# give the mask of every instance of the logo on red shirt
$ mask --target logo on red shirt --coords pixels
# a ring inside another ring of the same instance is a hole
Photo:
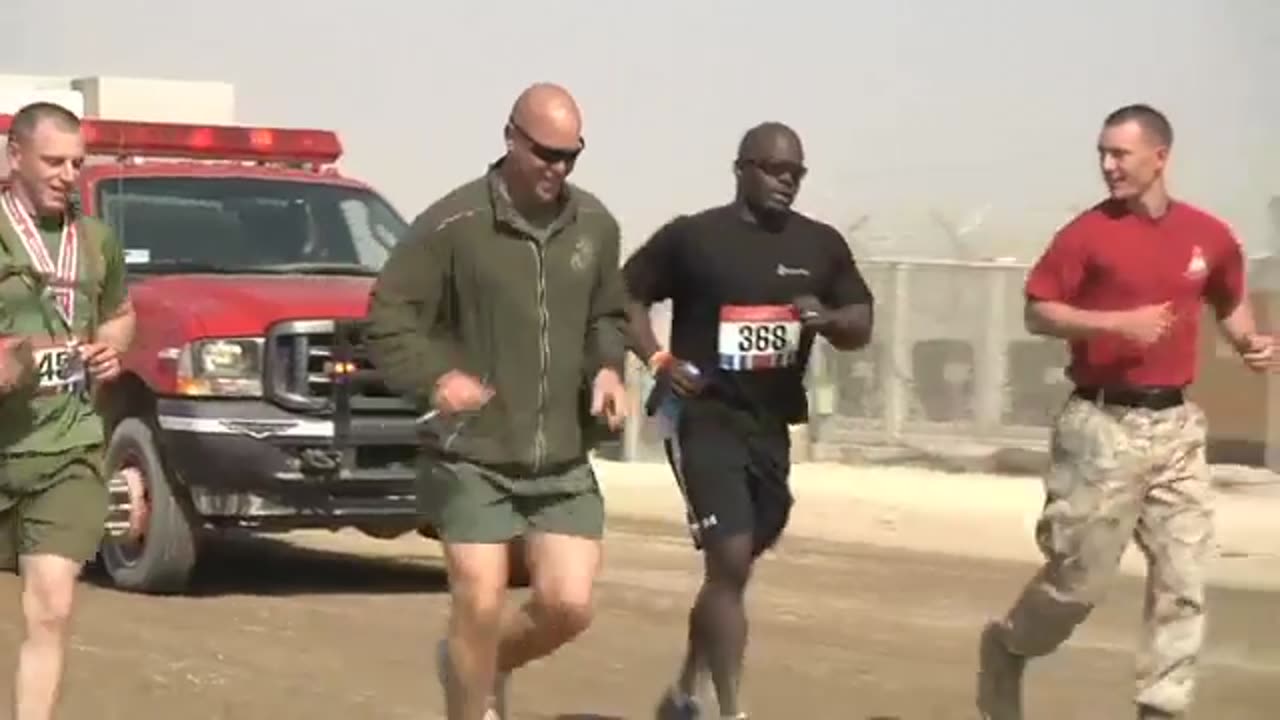
[[[1199,245],[1194,245],[1192,249],[1192,253],[1184,274],[1189,279],[1201,279],[1208,273],[1208,266],[1203,253]]]

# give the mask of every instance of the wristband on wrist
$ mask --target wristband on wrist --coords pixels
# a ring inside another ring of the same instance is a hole
[[[647,362],[647,366],[651,373],[655,374],[661,370],[669,366],[675,357],[667,350],[663,349],[659,349],[650,356]]]

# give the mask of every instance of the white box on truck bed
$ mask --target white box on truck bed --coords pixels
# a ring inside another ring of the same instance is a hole
[[[222,82],[190,81],[119,77],[93,76],[74,79],[70,85],[84,97],[83,116],[132,121],[230,125],[236,123],[234,85]]]
[[[108,76],[71,77],[67,76],[0,75],[0,113],[13,113],[29,102],[44,100],[56,102],[83,117],[104,117],[116,120],[205,124],[235,124],[235,87],[230,83],[211,81],[196,81]]]

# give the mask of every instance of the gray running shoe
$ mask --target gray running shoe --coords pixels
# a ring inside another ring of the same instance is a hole
[[[655,720],[699,720],[701,716],[701,710],[697,699],[692,697],[681,697],[682,694],[674,689],[668,689],[663,695],[657,707],[655,715]]]

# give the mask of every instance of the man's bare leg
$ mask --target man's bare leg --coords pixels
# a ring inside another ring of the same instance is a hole
[[[447,562],[452,599],[447,642],[449,667],[445,668],[446,682],[446,709],[448,720],[481,720],[485,717],[493,689],[508,571],[507,545],[500,543],[462,543],[445,545],[444,552]]]
[[[688,629],[686,653],[676,685],[682,699],[692,699],[698,696],[701,683],[709,669],[707,662],[701,651],[703,641],[698,636],[697,604],[688,615]]]
[[[696,699],[701,682],[709,676],[715,689],[721,718],[741,718],[738,698],[747,639],[748,623],[745,608],[745,592],[757,554],[753,547],[750,532],[711,539],[703,548],[706,574],[690,614],[686,655],[676,683],[660,700],[657,716],[666,720],[697,717]]]
[[[539,658],[547,656],[585,631],[591,623],[593,588],[601,566],[602,549],[600,540],[559,534],[535,533],[526,539],[532,589],[531,597],[524,605],[510,612],[504,623],[498,656],[498,669],[503,672],[509,672]]]
[[[76,584],[82,564],[59,556],[43,554],[20,557],[22,592],[21,601],[25,624],[25,637],[20,648],[15,680],[15,720],[51,720],[59,697]]]

